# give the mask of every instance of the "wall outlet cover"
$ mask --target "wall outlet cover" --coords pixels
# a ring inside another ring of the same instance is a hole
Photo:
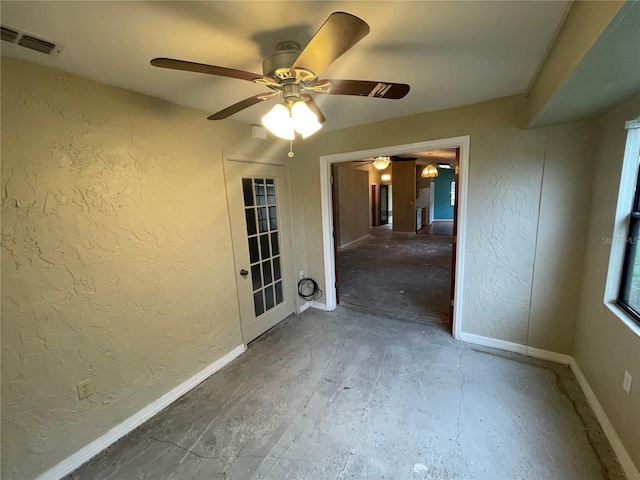
[[[76,387],[77,388],[78,396],[79,400],[82,400],[93,394],[93,387],[90,379],[86,379],[78,383]]]
[[[632,382],[632,377],[627,370],[624,374],[623,384],[623,388],[627,394],[630,394]]]

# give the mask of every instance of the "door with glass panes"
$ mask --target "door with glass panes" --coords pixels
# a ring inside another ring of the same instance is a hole
[[[288,202],[287,171],[285,166],[229,160],[225,161],[225,174],[236,269],[235,273],[239,299],[243,341],[248,343],[287,317],[295,311],[294,299],[295,277],[293,272],[291,242],[290,209]]]

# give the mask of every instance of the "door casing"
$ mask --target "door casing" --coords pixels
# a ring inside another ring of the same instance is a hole
[[[455,271],[451,273],[454,281],[454,292],[452,326],[454,338],[459,339],[462,332],[462,317],[466,228],[470,135],[435,140],[431,140],[409,144],[380,147],[372,149],[347,152],[319,156],[321,191],[321,205],[322,237],[326,309],[331,311],[336,309],[336,289],[335,252],[333,246],[333,222],[331,180],[331,165],[338,162],[353,161],[370,157],[399,155],[419,151],[443,149],[460,148],[459,183],[461,193],[458,199],[456,207],[457,219],[457,241],[455,245],[456,260]]]
[[[296,282],[292,244],[292,220],[290,192],[288,186],[289,180],[288,165],[264,159],[235,155],[225,155],[223,160],[229,219],[231,228],[235,270],[236,289],[238,297],[238,305],[242,331],[243,342],[247,344],[276,324],[297,311]],[[278,211],[281,233],[280,242],[281,267],[283,272],[285,295],[285,303],[275,307],[270,315],[274,319],[263,329],[264,323],[258,327],[258,321],[253,321],[254,325],[249,325],[250,317],[255,318],[253,314],[253,300],[246,298],[245,292],[251,281],[250,275],[242,275],[240,270],[249,270],[248,251],[245,220],[236,218],[238,206],[232,206],[233,201],[241,203],[244,218],[244,208],[241,196],[242,191],[239,185],[234,185],[230,182],[235,182],[244,176],[257,178],[274,176],[266,172],[275,168],[284,184],[278,184],[277,192],[279,207]],[[231,198],[235,195],[240,195],[240,198]],[[260,333],[255,333],[261,329]]]

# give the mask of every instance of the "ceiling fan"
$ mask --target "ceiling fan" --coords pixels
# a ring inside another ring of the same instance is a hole
[[[319,79],[318,74],[369,33],[369,25],[356,16],[342,12],[336,12],[331,14],[302,51],[300,45],[292,40],[278,43],[275,53],[263,60],[263,75],[234,69],[167,58],[155,58],[149,63],[157,67],[235,78],[263,85],[273,91],[258,94],[245,99],[209,116],[209,120],[225,119],[246,108],[279,95],[281,100],[262,120],[265,127],[275,135],[288,140],[293,140],[297,131],[304,139],[318,130],[326,119],[308,92],[322,94],[365,96],[376,98],[401,99],[409,92],[410,86],[406,84],[372,81],[333,79]]]

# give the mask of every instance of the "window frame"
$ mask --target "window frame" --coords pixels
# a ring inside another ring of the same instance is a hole
[[[624,126],[627,133],[619,181],[618,196],[616,204],[612,236],[602,236],[602,244],[609,247],[609,258],[607,269],[603,302],[604,306],[638,337],[640,337],[640,323],[624,308],[617,302],[621,285],[623,266],[626,253],[627,239],[629,234],[630,214],[632,210],[636,192],[640,167],[638,163],[640,152],[640,116],[631,120],[627,121]]]
[[[624,254],[621,268],[620,281],[616,300],[616,304],[628,314],[636,323],[640,324],[640,312],[633,307],[625,297],[625,294],[629,287],[634,267],[635,256],[640,254],[640,249],[638,249],[638,242],[639,238],[637,233],[640,228],[640,156],[636,168],[636,183],[631,210],[628,215],[627,235],[625,239],[625,243]]]

